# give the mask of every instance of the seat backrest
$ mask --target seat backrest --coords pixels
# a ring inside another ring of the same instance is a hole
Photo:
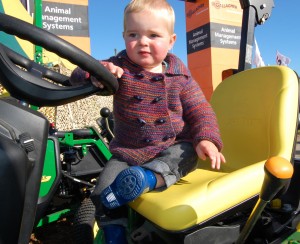
[[[245,71],[230,77],[223,81],[216,89],[212,96],[211,103],[217,116],[224,145],[223,153],[230,164],[225,164],[223,168],[224,172],[230,172],[276,155],[291,160],[298,116],[298,78],[296,73],[288,67],[282,66],[268,66]]]
[[[274,66],[253,69],[241,72],[226,79],[218,86],[212,96],[211,103],[217,116],[224,145],[224,153],[227,163],[222,165],[221,170],[213,170],[208,162],[199,160],[198,168],[184,177],[180,182],[161,192],[154,191],[144,194],[129,204],[133,209],[163,229],[173,231],[186,231],[193,227],[200,228],[230,215],[237,209],[248,208],[250,201],[260,193],[264,176],[264,163],[269,157],[278,156],[291,160],[295,141],[298,113],[298,78],[295,72],[287,67]]]

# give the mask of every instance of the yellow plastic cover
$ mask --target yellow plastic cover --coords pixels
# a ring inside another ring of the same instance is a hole
[[[164,191],[153,191],[143,195],[130,204],[133,209],[163,229],[171,231],[180,231],[191,227],[196,224],[202,223],[252,197],[259,193],[264,177],[264,164],[267,159],[273,156],[280,156],[290,161],[292,156],[298,115],[298,78],[294,71],[287,67],[279,66],[268,66],[244,71],[230,77],[223,81],[217,88],[212,97],[211,103],[216,113],[218,120],[224,145],[223,152],[227,161],[220,171],[210,169],[210,162],[199,161],[199,167],[176,184]]]

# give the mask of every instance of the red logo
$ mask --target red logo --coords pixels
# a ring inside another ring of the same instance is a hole
[[[226,3],[222,3],[218,0],[217,0],[213,2],[212,1],[212,6],[216,8],[216,9],[225,8],[230,8],[237,9],[237,5]]]

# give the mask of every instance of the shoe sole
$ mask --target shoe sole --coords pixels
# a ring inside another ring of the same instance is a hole
[[[108,208],[112,209],[123,205],[134,200],[144,192],[149,190],[148,189],[145,172],[140,167],[132,166],[127,169],[123,170],[117,177],[113,183],[102,191],[101,196],[102,203]]]

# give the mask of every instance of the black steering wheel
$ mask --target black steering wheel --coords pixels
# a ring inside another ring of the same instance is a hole
[[[42,47],[66,59],[85,70],[102,82],[104,88],[100,89],[90,84],[78,86],[70,86],[69,78],[34,62],[26,58],[3,45],[0,44],[0,83],[7,89],[11,96],[37,106],[56,106],[61,105],[81,99],[93,94],[108,95],[114,94],[118,88],[118,81],[108,70],[95,59],[80,49],[66,41],[53,34],[14,17],[0,13],[0,30],[8,34],[18,36],[19,38],[27,40],[34,44]]]

